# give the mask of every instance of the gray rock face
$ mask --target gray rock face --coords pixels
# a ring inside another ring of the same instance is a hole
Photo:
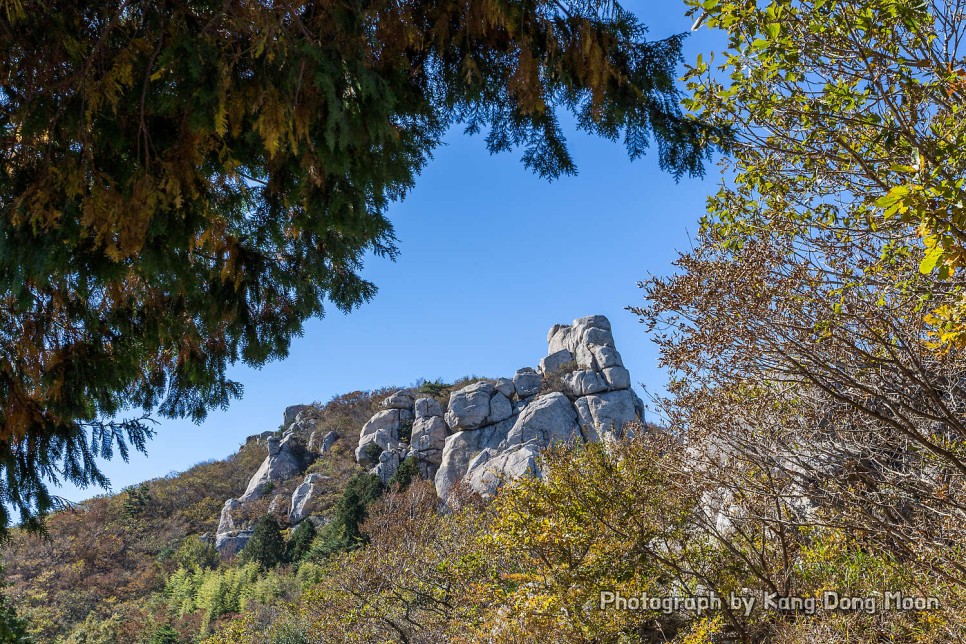
[[[293,406],[286,407],[283,413],[283,428],[287,430],[289,426],[294,423],[299,413],[311,407],[308,405],[291,405]]]
[[[516,390],[517,395],[521,398],[525,398],[536,395],[539,391],[542,383],[542,377],[531,368],[526,367],[517,371],[513,378],[513,382]]]
[[[359,463],[365,466],[375,465],[370,455],[369,443],[374,443],[383,451],[396,449],[400,446],[399,433],[402,424],[413,419],[413,412],[407,409],[398,409],[394,408],[377,412],[363,427],[356,452],[356,458]]]
[[[574,396],[583,396],[608,390],[607,384],[603,377],[600,373],[589,370],[578,370],[564,375],[563,379],[569,393]]]
[[[563,393],[553,392],[536,399],[519,414],[507,436],[507,445],[517,445],[527,443],[535,443],[540,449],[557,442],[566,442],[580,437],[577,422],[577,414],[569,400]]]
[[[388,485],[391,478],[396,472],[405,456],[404,452],[397,450],[383,452],[378,464],[369,472],[378,476],[383,485]]]
[[[575,361],[575,357],[573,353],[566,349],[562,349],[541,359],[539,365],[539,372],[546,375],[558,371],[562,366]]]
[[[304,433],[310,433],[317,429],[320,421],[320,414],[319,409],[314,406],[302,406],[303,408],[296,416],[294,422],[287,428],[292,431]]]
[[[538,475],[537,458],[539,451],[535,444],[514,445],[501,452],[491,449],[483,450],[470,464],[464,480],[470,489],[485,498],[492,497],[504,481],[520,478],[526,475]]]
[[[434,477],[437,494],[445,500],[454,486],[464,477],[473,458],[480,452],[487,448],[497,449],[505,442],[509,431],[514,423],[511,417],[499,423],[475,430],[455,433],[446,439],[441,458],[441,463]]]
[[[306,476],[302,484],[297,487],[292,495],[289,516],[290,523],[294,526],[308,516],[311,503],[316,492],[316,486],[330,478],[317,473],[313,473]]]
[[[637,419],[640,415],[640,402],[636,395],[629,389],[620,390],[582,397],[575,402],[581,428],[587,440],[593,442],[600,441],[605,433],[620,435],[625,425]]]
[[[441,416],[424,416],[416,419],[414,425],[410,444],[422,476],[427,479],[433,478],[442,460],[442,451],[445,445],[445,441],[449,434],[448,427]]]
[[[231,557],[237,554],[246,546],[252,535],[252,531],[247,530],[237,532],[217,534],[215,540],[215,548],[223,558]]]
[[[328,452],[334,444],[340,437],[338,433],[334,431],[329,431],[324,435],[322,439],[320,452],[324,454]]]
[[[245,493],[240,497],[239,501],[247,501],[262,496],[265,486],[270,482],[284,480],[292,477],[299,473],[304,465],[293,433],[287,432],[280,441],[275,435],[267,440],[268,455],[250,481]]]
[[[413,397],[412,393],[406,390],[402,390],[394,393],[382,401],[383,406],[389,409],[396,409],[411,410],[413,407]]]
[[[441,405],[436,399],[428,397],[423,397],[414,400],[414,409],[416,419],[430,417],[443,416],[443,411]]]
[[[577,338],[573,335],[573,326],[559,325],[553,326],[548,334],[548,353],[551,355],[564,350],[575,353],[577,345]]]
[[[232,513],[237,510],[242,506],[241,502],[235,499],[228,499],[224,505],[221,512],[220,519],[216,534],[226,533],[235,531],[241,526],[236,526],[233,517]]]
[[[629,371],[622,367],[610,367],[602,370],[603,377],[608,389],[612,390],[629,389],[631,385],[631,381]]]
[[[270,515],[282,515],[283,509],[287,511],[288,507],[288,499],[284,496],[280,494],[276,494],[272,499],[268,507],[267,512]]]
[[[601,371],[610,367],[623,367],[623,363],[621,357],[616,348],[610,346],[592,345],[581,344],[577,347],[575,359],[580,368]]]
[[[319,454],[324,454],[328,452],[332,446],[341,436],[335,431],[329,431],[322,435],[323,430],[318,430],[311,433],[308,447],[309,451]]]
[[[246,444],[253,443],[257,444],[266,442],[269,438],[275,435],[274,431],[269,430],[258,434],[251,435],[246,438]]]
[[[571,325],[555,325],[548,334],[548,355],[539,362],[539,372],[529,367],[518,370],[512,379],[502,378],[493,383],[481,380],[452,393],[445,412],[436,400],[404,391],[387,398],[383,405],[389,408],[376,414],[363,428],[356,459],[387,483],[406,457],[415,458],[421,476],[434,481],[439,497],[446,502],[458,484],[485,497],[495,494],[502,481],[539,472],[539,452],[556,442],[599,441],[605,436],[620,436],[626,424],[641,416],[643,405],[631,389],[630,375],[616,349],[609,321],[603,315],[578,318]],[[575,361],[579,369],[558,374],[565,391],[539,395],[544,377]],[[415,417],[409,444],[400,439],[399,426]]]
[[[513,397],[516,392],[516,389],[512,379],[504,378],[499,378],[494,385],[495,390],[509,399]]]
[[[513,406],[510,400],[502,393],[496,392],[490,400],[490,410],[486,420],[487,424],[491,424],[499,422],[508,418],[513,414]]]
[[[471,429],[475,429],[483,425],[490,413],[490,399],[495,392],[495,388],[490,382],[480,381],[454,392],[451,396],[445,419],[450,428],[455,432]]]

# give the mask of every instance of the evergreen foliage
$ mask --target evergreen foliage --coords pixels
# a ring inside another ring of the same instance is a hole
[[[396,472],[390,478],[388,482],[388,487],[398,486],[401,489],[405,489],[415,480],[419,480],[419,470],[415,458],[411,457],[403,460]]]
[[[153,634],[150,641],[150,644],[178,644],[179,638],[177,631],[169,625],[161,625]]]
[[[173,555],[174,562],[180,567],[188,569],[211,569],[217,567],[219,559],[218,551],[209,543],[205,542],[196,535],[189,535]]]
[[[34,641],[28,634],[27,624],[25,620],[19,616],[13,606],[11,606],[5,594],[0,593],[0,641],[4,644],[29,644]],[[4,571],[0,568],[0,577],[1,579]]]
[[[46,487],[51,480],[107,486],[94,460],[145,448],[152,416],[202,418],[242,394],[242,385],[227,378],[226,368],[239,361],[254,366],[285,356],[307,319],[322,316],[324,299],[346,312],[373,297],[376,287],[359,275],[366,253],[394,257],[397,251],[386,207],[404,195],[450,125],[462,122],[470,133],[490,128],[485,141],[493,152],[522,148],[524,164],[549,179],[575,170],[558,122],[560,109],[575,113],[580,128],[610,139],[622,137],[632,158],[655,142],[660,166],[676,175],[700,173],[707,153],[705,126],[681,113],[675,81],[683,36],[650,41],[636,18],[613,2],[385,2],[354,4],[292,0],[238,5],[199,0],[185,2],[25,0],[6,4],[0,20],[0,349],[0,522],[6,526],[10,507],[26,522],[58,505]]]
[[[312,542],[316,535],[316,529],[311,520],[304,520],[294,529],[286,547],[286,559],[293,564],[297,564],[307,555],[311,548]]]
[[[314,559],[324,559],[336,553],[353,549],[364,543],[365,539],[361,526],[367,515],[369,505],[381,496],[383,489],[378,476],[366,473],[357,473],[347,484],[336,506],[332,521],[324,526],[312,548],[311,554]]]
[[[243,551],[243,559],[257,564],[263,569],[270,569],[284,562],[286,558],[286,545],[277,521],[272,515],[265,515],[256,524],[251,537]]]

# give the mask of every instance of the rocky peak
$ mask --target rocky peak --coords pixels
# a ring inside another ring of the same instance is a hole
[[[445,414],[437,401],[407,390],[394,393],[382,403],[386,410],[376,413],[362,428],[356,460],[387,481],[406,458],[414,458],[422,477],[433,480],[440,497],[445,501],[459,484],[485,496],[493,495],[502,480],[537,472],[537,454],[556,442],[604,440],[608,435],[619,436],[627,424],[642,417],[643,404],[630,388],[632,382],[614,343],[610,322],[602,315],[578,318],[569,325],[553,325],[548,334],[548,352],[535,369],[527,366],[518,370],[512,378],[477,381],[451,393]],[[405,440],[409,427],[412,435]]]

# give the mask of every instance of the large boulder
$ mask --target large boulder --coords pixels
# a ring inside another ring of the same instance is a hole
[[[548,353],[551,355],[561,351],[575,352],[577,344],[573,331],[571,326],[557,324],[552,327],[548,334]]]
[[[341,436],[335,431],[329,431],[322,434],[324,430],[320,429],[311,434],[309,442],[309,451],[319,454],[324,454],[328,452],[332,446]]]
[[[575,355],[575,360],[580,368],[601,371],[611,367],[623,367],[622,359],[618,351],[612,346],[593,345],[581,344],[576,348]]]
[[[542,376],[531,368],[525,367],[517,371],[513,378],[513,381],[517,395],[521,398],[527,398],[535,395],[539,393],[542,382]]]
[[[412,410],[414,402],[413,394],[408,390],[402,390],[395,392],[381,402],[385,408],[389,409]]]
[[[505,444],[508,433],[513,425],[513,417],[498,423],[472,431],[466,431],[454,433],[446,439],[441,456],[441,462],[434,478],[437,493],[442,499],[447,499],[452,489],[465,475],[472,460],[477,454],[486,449],[498,449]]]
[[[496,391],[492,383],[485,381],[480,381],[467,386],[455,392],[451,395],[445,419],[450,428],[455,432],[471,429],[475,429],[483,425],[490,413],[490,399]]]
[[[575,356],[570,350],[562,349],[547,356],[540,360],[538,371],[545,375],[553,373],[559,370],[564,366],[575,361]]]
[[[317,473],[311,473],[306,476],[302,484],[299,485],[292,494],[289,518],[291,525],[295,525],[307,517],[318,486],[324,481],[330,478]]]
[[[495,390],[510,399],[513,397],[516,392],[516,388],[512,379],[506,378],[498,378],[494,384]]]
[[[231,557],[239,553],[246,546],[252,535],[252,530],[246,530],[242,531],[217,534],[215,540],[215,548],[223,558]]]
[[[577,370],[563,375],[562,379],[569,394],[573,396],[584,396],[590,394],[599,393],[608,389],[607,383],[604,378],[600,373],[590,370]]]
[[[248,436],[246,439],[246,444],[254,443],[259,444],[267,442],[268,438],[276,435],[276,431],[268,430],[261,433]]]
[[[507,445],[517,445],[532,442],[540,448],[559,442],[567,442],[580,437],[577,420],[577,414],[568,397],[557,391],[540,397],[525,407],[516,419],[507,436]]]
[[[489,401],[490,409],[486,421],[487,425],[499,422],[508,418],[513,414],[513,406],[510,400],[502,392],[496,392]]]
[[[601,372],[608,389],[613,391],[623,389],[629,389],[631,386],[631,378],[628,370],[622,367],[614,367],[604,368]]]
[[[295,421],[299,413],[306,409],[310,408],[312,406],[301,404],[299,405],[293,405],[285,408],[283,415],[283,429],[288,429]]]
[[[414,400],[414,410],[416,419],[431,417],[442,417],[444,412],[441,405],[436,399],[429,397],[422,397]]]
[[[449,433],[448,427],[441,416],[420,416],[414,423],[410,444],[417,462],[422,477],[429,479],[433,478],[442,460],[442,451]]]
[[[369,473],[377,475],[384,486],[389,484],[390,479],[394,475],[405,458],[406,454],[404,450],[393,450],[383,452],[379,458],[379,463]]]
[[[258,498],[264,494],[265,487],[270,482],[285,480],[298,474],[304,466],[302,451],[293,433],[288,432],[280,440],[276,435],[267,439],[268,455],[251,479],[245,493],[240,497],[240,501],[246,501]]]
[[[243,505],[238,499],[229,499],[225,502],[220,515],[220,519],[216,534],[226,533],[235,531],[241,527],[235,525],[235,518],[233,514]]]
[[[625,425],[638,419],[642,415],[643,406],[638,397],[629,389],[615,391],[585,396],[576,400],[574,404],[578,414],[580,426],[586,440],[593,442],[599,441],[607,433],[621,435]]]
[[[363,427],[356,452],[356,461],[366,467],[374,465],[378,453],[398,448],[400,444],[400,430],[403,424],[413,421],[413,412],[408,409],[401,409],[393,408],[377,412]],[[370,444],[374,444],[378,450],[369,447]]]
[[[464,480],[469,489],[486,498],[493,496],[504,481],[517,479],[527,475],[539,475],[537,460],[539,452],[538,446],[533,443],[510,446],[504,451],[488,449],[477,455],[469,465]]]

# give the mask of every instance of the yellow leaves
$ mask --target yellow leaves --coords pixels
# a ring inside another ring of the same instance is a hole
[[[528,50],[522,49],[519,54],[517,64],[508,86],[512,95],[516,98],[522,109],[530,112],[541,113],[545,111],[546,105],[542,96],[542,84],[540,80],[539,67],[537,61]]]
[[[897,214],[903,215],[910,209],[906,202],[906,198],[914,191],[912,187],[904,185],[899,185],[893,187],[884,195],[875,200],[875,205],[884,210],[883,216],[887,219]]]
[[[125,90],[134,84],[134,62],[138,55],[138,44],[142,41],[133,41],[131,46],[121,52],[113,59],[111,67],[99,78],[91,80],[90,88],[85,94],[87,98],[85,117],[89,124],[93,118],[94,114],[104,106],[116,114],[119,101]]]
[[[289,109],[282,101],[277,92],[273,89],[264,96],[258,110],[258,115],[253,124],[254,130],[258,133],[269,156],[273,157],[278,152],[282,139],[290,137],[291,127],[289,120]]]
[[[938,238],[930,234],[925,234],[923,240],[926,250],[919,267],[920,274],[928,274],[932,272],[944,254],[944,249]]]
[[[923,320],[930,327],[927,333],[932,340],[926,343],[930,349],[939,353],[947,353],[953,346],[962,345],[966,339],[966,303],[961,299],[957,305],[942,305],[935,308],[932,312],[925,315]]]
[[[719,616],[703,618],[697,621],[690,631],[680,638],[673,640],[682,644],[711,644],[716,641],[715,636],[722,632],[725,624],[722,616],[718,615]]]

